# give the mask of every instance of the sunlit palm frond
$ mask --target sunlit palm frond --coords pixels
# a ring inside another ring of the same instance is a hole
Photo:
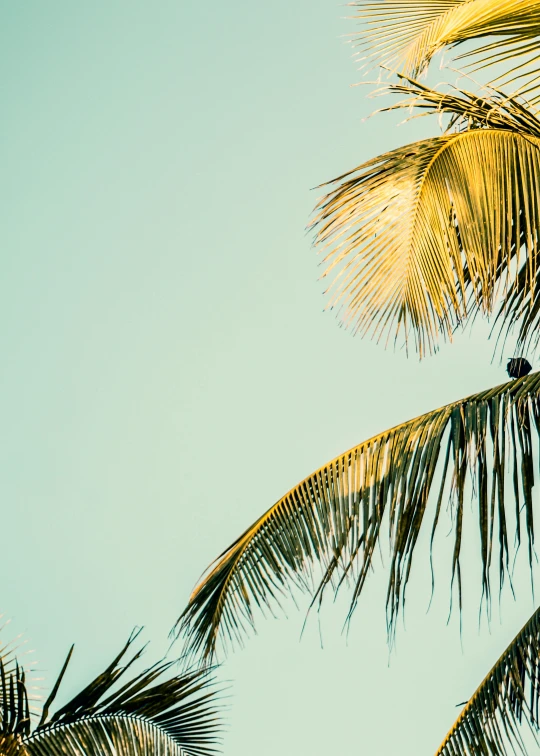
[[[508,567],[509,554],[507,524],[514,516],[519,542],[523,528],[528,542],[529,561],[533,558],[534,525],[532,488],[536,478],[533,462],[533,441],[540,433],[540,372],[466,398],[421,416],[374,437],[329,462],[292,489],[249,528],[219,558],[195,590],[175,629],[184,636],[191,651],[209,658],[215,654],[218,638],[226,650],[230,644],[241,643],[255,624],[257,610],[269,610],[281,604],[285,591],[298,584],[308,590],[312,566],[319,563],[324,571],[324,579],[312,595],[321,600],[328,584],[337,588],[350,577],[354,584],[351,612],[361,594],[386,517],[390,548],[390,572],[387,600],[388,615],[391,626],[403,601],[415,547],[422,528],[429,527],[433,537],[440,521],[442,503],[449,490],[454,531],[452,574],[457,580],[459,600],[461,605],[460,559],[464,522],[465,491],[472,480],[477,503],[481,555],[483,595],[490,599],[490,564],[496,563],[501,584]],[[509,510],[505,469],[510,468],[513,509]],[[433,498],[429,525],[425,523],[430,494]]]
[[[396,103],[381,108],[378,112],[383,112],[395,110],[424,111],[424,115],[446,115],[450,117],[445,127],[445,132],[493,128],[499,130],[508,131],[525,136],[540,137],[540,121],[524,97],[512,97],[499,89],[486,85],[481,92],[473,92],[454,85],[447,85],[446,90],[432,88],[406,75],[398,74],[397,81],[382,86],[373,94],[378,95],[395,94],[404,95],[404,99]]]
[[[495,92],[495,98],[480,98],[466,92],[440,93],[412,82],[392,88],[410,94],[408,99],[394,107],[410,106],[448,113],[468,129],[403,146],[376,158],[331,182],[332,190],[318,202],[312,226],[316,231],[315,243],[326,252],[324,276],[330,277],[330,306],[339,308],[341,321],[359,333],[371,332],[377,337],[413,339],[420,356],[435,349],[439,335],[450,339],[456,326],[478,309],[491,314],[498,297],[508,297],[517,271],[524,265],[522,300],[535,297],[540,233],[540,197],[537,188],[540,177],[540,122],[520,103]]]
[[[19,738],[13,735],[7,736],[0,735],[0,756],[28,756],[28,753]]]
[[[537,609],[492,668],[467,703],[437,752],[437,756],[453,756],[457,754],[488,754],[492,756],[506,756],[508,745],[515,745],[525,753],[519,725],[525,720],[535,734],[539,731],[540,685],[540,609]]]
[[[361,59],[381,64],[391,69],[415,77],[423,70],[438,51],[476,38],[497,37],[496,41],[483,44],[474,51],[482,66],[525,56],[527,60],[540,59],[538,51],[538,41],[540,37],[540,2],[536,0],[391,0],[375,2],[371,0],[358,0],[350,4],[356,9],[355,16],[361,23],[360,31],[355,40]]]
[[[138,652],[126,663],[121,663],[138,633],[134,633],[111,664],[74,698],[49,717],[49,711],[55,699],[73,650],[69,654],[51,694],[45,703],[40,723],[32,733],[26,732],[19,739],[27,754],[34,756],[50,755],[77,756],[81,753],[99,753],[105,756],[144,756],[150,752],[166,756],[209,756],[216,753],[220,727],[211,669],[192,670],[169,677],[165,675],[175,662],[164,662],[156,664],[119,685],[120,680],[142,652]]]
[[[435,90],[407,77],[398,75],[399,83],[383,87],[380,93],[403,94],[406,98],[395,104],[385,107],[383,111],[401,109],[420,111],[427,115],[436,114],[449,116],[447,131],[454,129],[458,131],[474,129],[496,128],[536,137],[540,136],[540,122],[524,101],[509,97],[499,90],[489,88],[487,96],[452,87],[446,92]],[[500,327],[500,333],[505,339],[509,331],[517,330],[517,353],[537,347],[540,340],[540,269],[534,256],[523,258],[521,266],[508,278],[508,268],[502,256],[495,278],[506,277],[508,287],[498,312],[495,325]],[[473,294],[469,302],[469,314],[476,312],[482,296],[480,291],[478,297]],[[468,270],[463,278],[468,281]]]
[[[505,296],[497,313],[494,328],[499,328],[499,337],[503,337],[503,344],[510,333],[515,334],[515,353],[537,349],[540,342],[540,268],[536,266],[530,266],[525,262],[516,275],[511,288]]]

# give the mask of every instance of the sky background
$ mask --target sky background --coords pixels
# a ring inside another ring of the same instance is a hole
[[[318,261],[305,227],[319,193],[311,188],[394,146],[438,132],[437,122],[417,121],[397,128],[394,114],[362,121],[379,103],[366,99],[366,89],[349,87],[361,79],[342,36],[354,30],[345,8],[327,0],[279,0],[261,7],[241,0],[212,5],[188,0],[95,0],[90,3],[27,0],[0,8],[2,115],[0,330],[0,495],[2,502],[1,609],[12,621],[3,638],[21,633],[50,686],[72,641],[77,646],[63,695],[74,693],[109,661],[135,625],[145,625],[148,663],[168,648],[167,635],[205,566],[288,489],[329,459],[375,433],[418,414],[505,380],[504,366],[493,360],[488,326],[481,323],[424,362],[351,335],[324,308]],[[430,582],[428,557],[418,555],[409,592],[406,624],[391,655],[385,642],[385,568],[375,570],[347,637],[342,632],[347,597],[310,622],[300,641],[304,612],[288,603],[288,619],[260,621],[259,634],[225,662],[219,676],[230,681],[224,756],[322,755],[341,753],[422,756],[433,753],[465,701],[534,608],[526,571],[517,568],[518,601],[504,600],[490,623],[478,625],[479,561],[472,543],[464,563],[466,589],[463,637],[455,615],[447,626],[450,569],[444,554],[435,555],[440,574],[432,610],[426,615]]]

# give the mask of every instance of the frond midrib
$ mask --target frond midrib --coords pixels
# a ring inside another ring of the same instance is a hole
[[[169,739],[175,743],[181,750],[181,756],[190,756],[184,746],[161,726],[148,717],[124,712],[116,714],[102,713],[83,715],[76,719],[68,722],[56,722],[49,724],[21,739],[22,745],[31,745],[35,740],[44,739],[49,735],[67,728],[76,728],[78,724],[86,723],[122,720],[143,723],[148,725],[161,733],[164,737]]]

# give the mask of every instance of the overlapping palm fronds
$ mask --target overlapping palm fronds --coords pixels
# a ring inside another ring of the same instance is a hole
[[[457,401],[375,436],[323,466],[290,491],[239,537],[219,558],[195,590],[175,629],[184,634],[191,651],[210,658],[215,654],[218,638],[225,647],[242,641],[255,624],[256,612],[281,604],[284,590],[296,585],[306,587],[313,563],[322,565],[324,577],[313,597],[322,601],[326,586],[333,585],[337,589],[351,577],[354,585],[350,612],[354,609],[363,588],[386,517],[390,548],[390,573],[387,597],[388,618],[391,627],[403,602],[414,551],[421,529],[429,526],[433,538],[439,523],[442,504],[450,489],[452,518],[454,525],[454,544],[451,572],[457,583],[461,605],[460,557],[464,523],[464,506],[466,486],[473,480],[477,504],[484,595],[489,601],[491,561],[497,563],[500,585],[507,571],[509,554],[507,523],[515,517],[518,542],[525,531],[530,562],[533,558],[534,523],[532,490],[536,477],[533,461],[533,443],[540,431],[540,372]],[[511,470],[512,510],[508,510],[508,496],[505,469]],[[430,495],[432,499],[430,523],[425,523]]]
[[[166,675],[175,662],[160,662],[119,685],[120,680],[142,652],[137,652],[126,664],[121,663],[138,634],[134,632],[113,662],[80,693],[49,717],[49,711],[54,701],[72,654],[72,648],[49,697],[44,705],[41,720],[32,731],[24,676],[18,669],[6,676],[2,673],[3,696],[0,711],[2,719],[0,754],[9,756],[13,753],[23,756],[76,756],[81,753],[121,756],[146,756],[149,752],[168,756],[210,756],[216,753],[220,728],[211,668],[201,669],[171,676]]]
[[[515,745],[524,753],[523,739],[519,727],[525,720],[535,735],[540,728],[540,609],[537,609],[495,664],[469,700],[438,750],[436,756],[445,756],[487,754],[491,756],[506,756],[508,745]]]
[[[10,748],[15,746],[19,735],[28,734],[30,726],[30,707],[26,679],[26,673],[23,667],[19,666],[16,656],[20,638],[0,642],[0,754],[3,754],[5,750],[10,752]],[[7,622],[2,625],[0,630],[4,630]]]
[[[523,101],[509,97],[499,90],[490,88],[487,96],[455,88],[447,92],[435,90],[405,76],[398,75],[399,83],[386,86],[380,92],[405,95],[405,99],[396,104],[380,109],[384,111],[402,109],[424,110],[424,114],[445,114],[449,116],[447,131],[453,128],[459,131],[493,127],[531,136],[540,136],[540,122]],[[496,321],[504,338],[510,330],[517,329],[516,351],[527,351],[531,348],[536,348],[540,339],[540,269],[533,255],[532,260],[525,259],[511,282],[507,281],[507,290],[497,314]],[[475,313],[478,303],[473,300],[469,302],[469,313]],[[508,271],[501,266],[497,276],[507,275]],[[466,279],[468,271],[463,271]]]
[[[454,132],[401,147],[371,160],[330,183],[331,191],[318,202],[312,226],[316,231],[315,244],[326,252],[324,276],[330,277],[330,306],[339,308],[342,322],[363,334],[370,332],[377,337],[412,338],[420,356],[435,349],[439,337],[451,338],[456,326],[479,310],[489,315],[501,298],[505,300],[504,312],[521,307],[523,321],[537,296],[538,254],[540,235],[540,122],[519,100],[513,100],[496,91],[488,99],[460,90],[444,94],[404,78],[389,90],[408,94],[408,98],[392,107],[413,107],[449,114]],[[527,333],[536,321],[530,321]]]
[[[445,132],[455,129],[459,132],[474,129],[492,128],[509,131],[525,136],[540,137],[540,121],[530,108],[527,99],[520,97],[510,97],[499,89],[487,86],[480,92],[469,91],[462,87],[448,85],[447,91],[432,88],[406,75],[398,74],[397,81],[382,86],[374,94],[378,96],[386,94],[402,94],[406,98],[392,105],[381,108],[379,112],[395,110],[424,110],[425,114],[446,114],[451,116]]]
[[[21,740],[30,733],[30,713],[27,689],[25,683],[25,672],[15,663],[10,664],[10,660],[0,659],[0,688],[1,692],[0,705],[0,755],[5,756],[12,756],[20,752]]]
[[[539,77],[540,2],[535,0],[411,0],[358,0],[350,4],[355,7],[355,16],[362,24],[355,40],[361,60],[368,64],[379,64],[415,78],[426,68],[434,55],[445,47],[453,47],[468,41],[493,37],[498,39],[477,44],[473,53],[466,53],[466,57],[474,55],[473,69],[512,60],[512,68],[503,78],[506,84],[519,82],[523,92],[536,91]]]

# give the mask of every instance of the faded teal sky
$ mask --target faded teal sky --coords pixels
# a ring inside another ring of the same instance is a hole
[[[2,107],[1,173],[0,386],[2,538],[2,611],[14,620],[8,633],[24,632],[50,685],[71,642],[77,646],[65,695],[104,665],[136,624],[145,624],[149,659],[166,648],[168,633],[203,568],[263,511],[306,474],[367,436],[431,408],[505,380],[482,324],[424,363],[359,339],[340,329],[324,305],[316,257],[304,229],[318,193],[310,188],[395,145],[438,131],[425,120],[397,128],[391,116],[361,122],[377,103],[366,100],[349,48],[340,37],[354,28],[340,17],[347,10],[326,0],[280,0],[262,7],[239,0],[219,4],[179,1],[95,0],[90,3],[27,0],[3,5],[0,11]],[[224,756],[321,756],[330,753],[418,756],[432,754],[465,700],[533,608],[525,574],[518,603],[504,602],[502,616],[478,631],[476,592],[467,592],[462,651],[456,618],[447,626],[449,565],[437,554],[441,566],[435,603],[428,616],[429,562],[418,557],[410,589],[407,622],[389,659],[385,633],[385,571],[379,567],[355,616],[348,640],[341,633],[346,603],[324,612],[322,650],[315,619],[298,641],[304,615],[290,603],[289,620],[261,620],[257,637],[228,659],[220,674],[232,682]],[[478,585],[479,563],[466,560],[466,584]]]

